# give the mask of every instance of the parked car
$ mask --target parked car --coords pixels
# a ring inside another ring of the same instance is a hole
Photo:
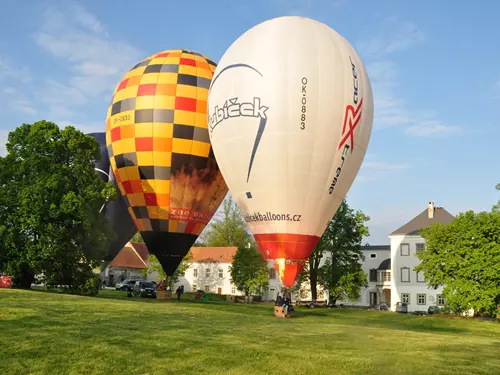
[[[405,302],[397,302],[396,305],[396,312],[401,313],[408,313],[408,304]]]
[[[118,290],[132,290],[136,282],[136,280],[129,280],[127,279],[123,281],[115,284],[115,289]]]
[[[156,298],[156,288],[152,281],[144,280],[140,280],[135,283],[133,290],[133,294],[137,296],[144,297],[150,296],[151,297]]]

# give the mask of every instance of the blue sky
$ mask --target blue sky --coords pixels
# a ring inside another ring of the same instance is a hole
[[[348,195],[350,205],[370,215],[370,244],[389,244],[388,234],[423,210],[430,199],[454,214],[466,210],[489,210],[499,197],[493,186],[500,181],[499,159],[500,113],[500,27],[498,21],[500,3],[487,1],[481,3],[446,1],[390,1],[306,0],[220,1],[206,2],[151,0],[146,3],[119,0],[89,1],[49,1],[31,2],[28,8],[24,2],[10,2],[2,7],[0,18],[0,153],[5,153],[4,144],[8,131],[25,122],[30,123],[40,119],[52,120],[62,126],[72,124],[86,132],[104,131],[107,105],[111,94],[120,77],[138,61],[151,54],[166,49],[184,48],[197,50],[217,61],[236,38],[251,27],[267,19],[284,15],[303,15],[324,22],[345,36],[357,50],[364,62],[373,85],[375,102],[374,129],[364,164]]]

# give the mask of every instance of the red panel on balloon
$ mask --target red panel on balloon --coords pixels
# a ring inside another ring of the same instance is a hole
[[[284,233],[268,233],[264,234],[255,234],[254,236],[260,247],[263,254],[266,259],[276,259],[280,258],[293,259],[308,259],[310,255],[320,238],[318,236]]]
[[[274,264],[277,271],[284,286],[289,287],[293,286],[296,277],[302,270],[305,262],[309,257],[320,238],[318,236],[284,233],[267,233],[265,234],[255,234],[254,236],[258,244],[263,255],[266,260],[283,260],[281,265],[275,261]]]

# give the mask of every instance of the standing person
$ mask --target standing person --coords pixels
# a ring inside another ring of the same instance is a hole
[[[178,297],[178,301],[180,301],[181,296],[183,293],[183,291],[181,287],[179,286],[176,291],[177,297]]]

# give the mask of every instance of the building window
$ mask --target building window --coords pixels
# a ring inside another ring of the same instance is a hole
[[[400,245],[400,252],[401,256],[409,256],[410,254],[410,245],[408,243],[404,243]]]
[[[410,303],[410,294],[408,293],[402,293],[401,296],[401,302],[406,303]]]
[[[371,253],[370,256],[370,258],[376,258],[377,256],[377,254],[375,253]]]
[[[401,282],[410,282],[410,268],[408,267],[402,267],[401,270]]]
[[[384,282],[390,282],[391,280],[391,275],[389,271],[383,271],[381,277]]]
[[[207,285],[205,287],[205,292],[209,292],[210,291],[210,287],[211,286]]]
[[[416,252],[422,251],[425,250],[425,243],[417,243],[416,246]]]
[[[426,294],[417,294],[417,304],[420,305],[425,305],[426,303]]]
[[[198,269],[193,269],[193,277],[198,277]]]
[[[377,269],[370,269],[369,276],[369,281],[372,282],[377,282]]]
[[[423,272],[417,272],[417,282],[425,282],[425,276]]]
[[[210,269],[207,268],[206,271],[206,276],[207,278],[210,277]]]
[[[223,278],[223,269],[219,269],[218,272],[218,276],[219,278]]]
[[[197,290],[197,285],[195,284],[192,285],[192,290],[195,291]]]
[[[272,268],[269,268],[269,279],[275,279],[276,277],[276,270],[273,266]]]
[[[437,296],[437,305],[440,306],[444,306],[445,304],[445,297],[444,299],[443,295],[439,294]]]
[[[232,295],[236,294],[236,288],[233,286],[231,289],[231,293]]]

